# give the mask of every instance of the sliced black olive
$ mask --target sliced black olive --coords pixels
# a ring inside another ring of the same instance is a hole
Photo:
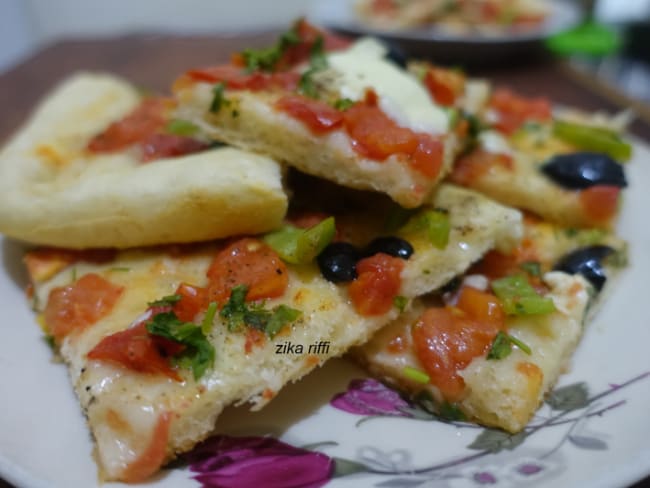
[[[605,154],[589,152],[576,152],[576,153],[557,155],[542,165],[541,170],[556,183],[568,189],[582,189],[597,185],[608,185],[622,188],[628,186],[622,165],[618,163],[609,156]]]
[[[327,280],[335,283],[352,281],[357,278],[356,264],[362,256],[358,248],[349,243],[341,242],[337,242],[328,245],[317,258],[318,265],[322,274]]]
[[[391,236],[387,237],[380,237],[375,239],[365,248],[364,253],[367,257],[378,253],[384,253],[389,255],[407,260],[413,254],[414,250],[410,243],[403,239],[396,237]]]
[[[386,42],[385,40],[384,45],[388,48],[388,52],[386,58],[392,61],[396,64],[402,68],[406,69],[408,61],[408,58],[402,49],[396,44],[392,42]]]
[[[557,262],[554,268],[555,270],[562,271],[572,274],[580,274],[590,282],[598,292],[601,290],[607,278],[602,265],[602,261],[616,251],[612,248],[604,245],[595,245],[576,250],[566,255]]]

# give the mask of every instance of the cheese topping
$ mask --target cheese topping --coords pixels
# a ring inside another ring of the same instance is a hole
[[[387,48],[377,40],[369,38],[362,38],[345,51],[332,53],[327,56],[329,66],[340,74],[339,88],[341,97],[356,100],[363,99],[366,89],[372,87],[379,96],[379,107],[401,126],[419,132],[438,134],[447,132],[449,124],[448,117],[445,111],[433,103],[425,88],[414,78],[386,59]]]

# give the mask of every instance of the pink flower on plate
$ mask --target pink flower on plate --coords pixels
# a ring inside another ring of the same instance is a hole
[[[391,415],[409,417],[410,415],[402,410],[410,406],[397,392],[387,387],[377,380],[371,379],[356,379],[351,381],[346,392],[340,393],[333,398],[330,403],[335,408],[351,413],[361,415]]]
[[[334,467],[334,460],[321,453],[294,447],[271,437],[239,437],[217,436],[203,443],[188,455],[191,471],[199,474],[193,477],[205,488],[318,488],[327,483],[333,475]]]

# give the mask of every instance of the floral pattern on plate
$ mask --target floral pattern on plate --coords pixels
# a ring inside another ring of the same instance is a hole
[[[327,441],[300,447],[295,447],[273,437],[241,437],[221,436],[213,437],[199,446],[186,457],[193,476],[204,488],[251,488],[261,486],[272,488],[317,488],[338,477],[367,474],[382,475],[373,486],[389,488],[413,488],[426,485],[447,486],[447,481],[463,479],[475,486],[517,486],[524,482],[538,480],[549,474],[556,474],[564,469],[560,449],[567,444],[579,449],[597,451],[609,449],[605,436],[588,429],[589,420],[625,405],[626,399],[607,400],[625,387],[650,377],[649,371],[619,384],[611,384],[608,389],[591,396],[585,382],[576,383],[555,389],[546,400],[545,405],[523,431],[515,434],[450,419],[454,411],[435,413],[425,404],[407,400],[397,392],[374,379],[355,379],[350,382],[347,390],[334,396],[329,403],[333,408],[362,417],[356,424],[357,428],[369,420],[390,417],[399,417],[412,420],[445,422],[453,429],[474,429],[479,433],[467,447],[470,452],[422,467],[408,468],[410,462],[408,454],[400,459],[371,446],[362,446],[357,459],[347,459],[329,456],[317,450],[337,444]],[[541,430],[561,426],[564,430],[558,441],[544,448],[528,448],[523,445],[527,439]],[[514,450],[518,454],[501,457],[499,453]],[[492,455],[491,462],[484,462]]]

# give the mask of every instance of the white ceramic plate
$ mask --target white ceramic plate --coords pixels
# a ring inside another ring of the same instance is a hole
[[[364,24],[355,15],[352,0],[328,0],[313,2],[309,17],[312,22],[352,35],[372,35],[381,37],[400,50],[403,54],[421,58],[429,58],[439,63],[455,65],[493,65],[518,60],[526,60],[543,51],[543,40],[559,32],[572,28],[579,23],[581,16],[577,1],[547,0],[551,7],[551,12],[546,20],[538,28],[522,32],[508,31],[486,35],[475,33],[455,33],[436,27],[395,30],[384,30],[376,29]]]
[[[298,384],[288,387],[264,411],[252,414],[241,408],[227,410],[218,423],[219,431],[232,436],[255,436],[244,443],[223,438],[204,462],[192,465],[216,486],[235,486],[243,488],[298,486],[297,481],[309,486],[319,486],[332,478],[330,486],[430,487],[493,486],[504,487],[625,486],[650,473],[650,423],[647,416],[650,403],[650,340],[648,286],[650,271],[650,227],[647,216],[650,206],[650,150],[637,141],[634,160],[628,165],[629,186],[619,232],[630,241],[631,262],[578,348],[570,372],[561,378],[560,387],[583,382],[589,393],[576,386],[563,390],[564,398],[576,408],[567,412],[544,405],[525,434],[512,438],[474,426],[441,423],[409,409],[396,395],[369,382],[360,382],[332,405],[333,396],[346,391],[351,380],[365,378],[362,371],[342,360],[333,361]],[[96,469],[91,457],[92,443],[63,365],[51,363],[51,355],[24,297],[25,275],[21,263],[22,249],[8,240],[0,241],[0,308],[2,315],[0,350],[0,476],[23,488],[87,488],[97,485]],[[166,470],[147,487],[201,487],[188,466]],[[280,438],[288,444],[278,444],[274,438]],[[263,441],[256,436],[274,436]],[[105,484],[106,488],[123,485]]]
[[[396,30],[383,30],[374,28],[365,24],[356,16],[353,6],[354,0],[326,0],[328,1],[313,2],[309,17],[314,22],[331,28],[340,29],[358,34],[368,34],[400,39],[418,40],[424,42],[444,42],[459,41],[475,43],[518,42],[536,39],[542,39],[575,26],[580,19],[580,12],[577,2],[558,0],[547,0],[550,10],[548,17],[538,28],[520,31],[507,31],[484,34],[475,32],[457,33],[436,26]]]

